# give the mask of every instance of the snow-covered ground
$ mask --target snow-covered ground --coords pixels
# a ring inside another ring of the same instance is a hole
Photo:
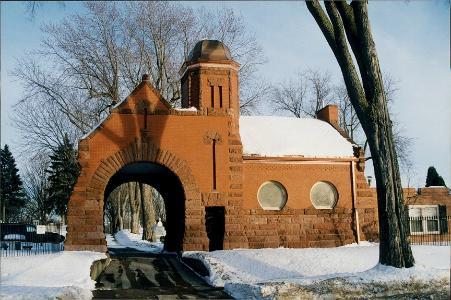
[[[95,289],[95,282],[90,277],[90,272],[91,266],[94,261],[106,258],[106,255],[102,253],[85,251],[64,251],[56,253],[41,255],[6,257],[0,257],[0,299],[4,300],[11,299],[17,300],[24,299],[91,299],[92,295],[91,290]],[[111,235],[106,235],[108,247],[115,248],[123,248],[128,247],[147,252],[158,253],[162,251],[163,243],[152,243],[141,240],[141,235],[133,234],[128,230],[124,230],[117,233],[114,239]]]
[[[213,286],[223,286],[228,293],[237,298],[270,298],[287,296],[305,298],[330,296],[337,297],[364,298],[377,296],[388,297],[390,293],[423,292],[428,288],[433,292],[439,290],[445,293],[448,289],[450,280],[450,247],[444,246],[412,246],[416,263],[415,267],[407,269],[398,269],[378,264],[378,244],[364,243],[358,246],[354,245],[336,248],[276,249],[244,249],[209,252],[185,252],[184,256],[201,259],[210,271],[210,275],[207,279]]]
[[[107,244],[109,248],[124,248],[126,247],[135,249],[141,251],[153,253],[158,253],[162,252],[163,248],[163,243],[159,242],[150,242],[142,239],[142,227],[139,234],[135,234],[131,233],[129,229],[125,229],[117,232],[114,237],[110,234],[106,234]]]
[[[265,298],[316,298],[320,297],[339,298],[355,298],[386,297],[397,294],[440,293],[445,296],[449,289],[450,279],[450,246],[412,246],[416,262],[415,267],[407,269],[396,269],[378,264],[378,244],[364,243],[359,245],[350,245],[336,248],[274,249],[241,249],[210,252],[185,252],[184,256],[200,259],[210,271],[210,276],[206,280],[215,286],[223,286],[227,292],[238,299]],[[105,254],[85,251],[65,251],[53,254],[1,258],[0,299],[91,299],[95,283],[90,277],[90,267],[94,261],[105,258]],[[130,233],[128,229],[117,233],[114,238],[110,235],[106,236],[109,247],[114,248],[130,247],[138,250],[156,253],[162,251],[163,244],[141,240],[141,235]]]
[[[93,262],[100,259],[106,258],[106,254],[86,251],[63,251],[54,254],[23,256],[17,257],[1,257],[0,266],[0,299],[4,300],[9,299],[88,299],[92,297],[91,291],[95,286],[95,282],[90,277],[90,268]]]

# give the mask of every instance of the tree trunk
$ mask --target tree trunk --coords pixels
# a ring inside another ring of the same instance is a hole
[[[152,190],[151,186],[145,184],[139,183],[141,198],[142,217],[143,231],[142,239],[152,241],[153,231],[152,233],[152,228],[155,223],[155,214],[152,199]]]
[[[379,227],[380,236],[379,257],[379,261],[381,264],[399,267],[411,267],[414,263],[414,259],[410,248],[407,207],[403,204],[403,195],[398,164],[394,147],[390,119],[382,113],[376,121],[372,122],[373,126],[367,134],[374,167],[375,176],[378,201]]]
[[[115,232],[119,231],[123,229],[123,219],[122,215],[123,215],[121,204],[120,203],[121,199],[120,196],[117,200],[117,208],[115,216]]]
[[[115,220],[114,224],[115,228],[114,229],[114,233],[123,229],[123,214],[121,202],[124,195],[122,194],[124,194],[121,188],[119,188],[119,190],[115,198]]]
[[[324,3],[328,16],[324,12],[318,0],[306,1],[307,7],[319,26],[334,54],[341,69],[350,100],[357,114],[367,138],[373,160],[377,188],[380,240],[380,250],[379,263],[400,268],[413,266],[414,261],[409,242],[406,212],[406,208],[404,204],[400,177],[392,130],[392,126],[387,107],[387,101],[375,45],[372,35],[369,20],[366,1],[352,1],[350,5],[343,1],[335,2],[329,1]],[[360,72],[359,76],[348,46],[349,42]]]
[[[129,191],[129,199],[131,214],[131,233],[138,234],[139,234],[140,224],[139,213],[140,215],[140,208],[139,189],[138,184],[135,182],[130,182],[128,183]]]
[[[119,217],[119,230],[123,230],[125,227],[126,217],[125,219],[125,214],[127,207],[128,186],[127,184],[122,184],[120,187],[121,194],[120,201],[119,206],[120,204],[120,213],[118,219]]]

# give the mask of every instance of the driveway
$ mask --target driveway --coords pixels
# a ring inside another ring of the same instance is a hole
[[[192,271],[179,261],[176,255],[154,254],[147,253],[128,248],[121,249],[110,249],[109,251],[112,261],[100,275],[96,284],[96,290],[93,291],[93,299],[232,299],[229,295],[224,292],[222,288],[216,288],[209,285]]]

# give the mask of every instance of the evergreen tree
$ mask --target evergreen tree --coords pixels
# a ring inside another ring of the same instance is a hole
[[[23,190],[22,181],[19,175],[15,160],[10,151],[8,145],[6,145],[0,151],[1,185],[0,183],[1,195],[1,219],[8,222],[17,221],[20,216],[20,212],[25,202]]]
[[[434,166],[432,166],[428,168],[426,182],[426,187],[433,186],[446,186],[446,185],[443,178],[439,175]]]
[[[76,157],[76,151],[66,135],[64,138],[63,142],[50,156],[51,161],[49,171],[48,169],[49,177],[49,186],[48,190],[49,196],[49,200],[53,205],[55,213],[61,216],[65,216],[67,211],[67,204],[71,195],[74,186],[78,177],[80,170]]]

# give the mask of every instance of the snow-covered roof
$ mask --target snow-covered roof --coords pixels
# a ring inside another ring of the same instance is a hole
[[[240,119],[240,133],[244,155],[256,155],[273,157],[282,156],[294,156],[317,157],[325,158],[328,157],[353,157],[353,145],[328,123],[317,119],[286,117],[264,116],[242,116]]]

